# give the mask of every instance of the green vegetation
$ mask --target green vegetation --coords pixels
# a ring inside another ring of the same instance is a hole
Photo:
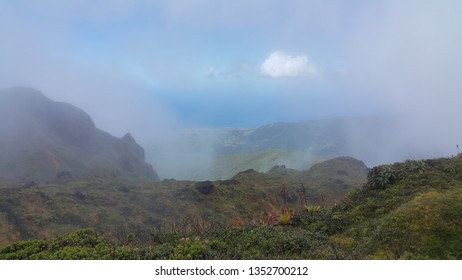
[[[235,228],[226,228],[219,231],[198,237],[175,234],[164,234],[160,236],[153,236],[153,240],[157,238],[162,238],[161,244],[153,241],[148,245],[144,245],[116,242],[100,235],[89,229],[79,231],[49,240],[25,241],[15,243],[0,249],[0,259],[7,259],[266,259],[270,258],[279,259],[297,259],[318,258],[322,257],[322,252],[318,248],[326,247],[327,241],[324,236],[309,232],[300,228],[288,227],[261,226],[257,227]]]
[[[261,172],[266,172],[276,165],[286,165],[299,170],[305,170],[310,168],[313,164],[324,161],[324,159],[308,151],[289,151],[281,149],[272,149],[264,151],[243,153],[237,153],[219,154],[214,157],[213,165],[210,171],[212,178],[228,178],[241,171],[252,169]]]
[[[339,204],[332,208],[331,217],[338,223],[337,227],[332,228],[331,240],[335,243],[338,254],[343,258],[413,259],[462,259],[462,253],[462,202],[462,156],[450,159],[435,159],[424,161],[408,161],[391,165],[377,167],[371,170],[368,183],[362,190],[352,192]],[[453,167],[448,174],[447,166]]]
[[[346,162],[353,164],[354,160],[345,158],[334,161],[327,166],[319,165],[310,169],[313,173],[303,173],[277,166],[265,174],[250,170],[239,174],[227,181],[216,181],[210,194],[201,194],[194,188],[210,184],[197,184],[193,182],[165,181],[156,186],[155,195],[149,191],[154,186],[132,186],[124,184],[107,186],[79,186],[79,193],[72,187],[54,186],[54,193],[49,189],[41,195],[34,194],[41,188],[35,186],[25,190],[0,187],[4,198],[9,191],[8,199],[1,199],[0,207],[11,210],[0,218],[4,221],[14,221],[22,227],[3,222],[0,227],[1,233],[10,232],[10,240],[43,231],[39,223],[47,224],[54,219],[69,222],[67,229],[62,222],[59,227],[63,234],[56,231],[40,239],[12,243],[0,249],[0,258],[5,259],[462,259],[462,156],[449,159],[444,158],[421,161],[409,161],[376,167],[370,170],[367,183],[363,182],[363,188],[347,188],[341,201],[331,201],[329,194],[311,200],[311,195],[329,181],[336,190],[342,189],[336,178],[327,178],[310,184],[306,181],[300,185],[301,178],[316,178],[325,170],[330,170],[331,175],[346,176],[354,171],[344,168],[338,171],[336,166]],[[122,214],[115,208],[109,211],[108,204],[117,203],[126,204],[137,201],[136,205],[149,204],[159,213],[170,212],[169,220],[160,220],[160,214],[151,217],[158,225],[142,228],[148,211],[133,206]],[[21,201],[28,197],[28,207],[32,208],[35,215],[18,213],[26,207]],[[127,220],[131,221],[115,233],[110,224]],[[160,204],[156,197],[161,197],[169,203],[173,201],[185,208],[182,213],[175,204]],[[57,202],[53,197],[61,197],[69,206],[51,206]],[[100,212],[88,208],[88,214],[76,215],[79,211],[84,211],[88,205],[96,205]],[[76,228],[73,223],[81,223],[82,228],[89,226],[93,228],[63,233]],[[91,217],[105,226],[96,227],[90,224]],[[72,212],[78,199],[85,207]],[[119,192],[125,195],[126,202],[115,202],[120,199]],[[307,203],[300,203],[304,192]],[[180,214],[186,212],[192,215],[183,218]],[[26,222],[37,225],[33,227],[25,227]],[[54,211],[41,210],[51,207]]]
[[[113,178],[109,179],[98,177],[77,181],[68,180],[44,185],[35,185],[26,187],[0,186],[0,245],[6,245],[16,241],[35,239],[50,238],[85,228],[92,228],[98,232],[103,232],[110,237],[118,239],[132,231],[144,241],[148,241],[150,232],[157,229],[179,231],[184,231],[193,226],[192,222],[226,226],[240,224],[249,224],[257,217],[270,213],[276,213],[285,208],[303,208],[307,204],[319,204],[320,198],[325,197],[325,205],[332,205],[343,197],[351,188],[359,188],[366,180],[366,168],[362,162],[347,158],[339,158],[320,163],[314,170],[298,171],[278,166],[265,174],[250,170],[240,173],[228,180],[211,181],[202,182],[167,180],[161,182],[142,184]],[[279,188],[286,185],[286,194],[282,195]],[[303,194],[299,192],[300,185],[306,186]]]

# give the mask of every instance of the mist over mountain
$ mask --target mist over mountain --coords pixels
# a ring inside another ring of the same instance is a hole
[[[415,151],[403,140],[403,146],[394,146],[394,142],[390,142],[390,136],[398,135],[401,128],[395,118],[383,116],[369,116],[365,117],[341,117],[294,123],[274,123],[253,129],[235,128],[209,128],[185,129],[177,133],[174,144],[156,142],[146,146],[148,160],[161,170],[161,174],[167,178],[188,179],[225,179],[247,169],[254,169],[261,172],[266,172],[275,165],[285,165],[289,168],[304,170],[321,161],[341,156],[351,156],[362,160],[369,166],[387,162],[402,160]],[[172,157],[180,160],[170,160]]]
[[[275,123],[263,126],[256,129],[241,129],[231,130],[227,136],[227,138],[218,148],[218,153],[229,153],[258,152],[279,149],[291,151],[310,151],[322,157],[333,157],[343,153],[352,153],[352,150],[357,143],[353,143],[350,135],[352,130],[356,130],[360,133],[367,134],[367,142],[378,142],[383,138],[385,130],[391,125],[391,120],[383,117],[344,118],[338,118],[318,120],[296,123]],[[372,151],[365,151],[369,153]]]
[[[33,181],[40,182],[54,180],[64,177],[78,178],[88,176],[119,177],[141,180],[159,180],[152,166],[144,161],[144,149],[136,143],[132,136],[128,133],[122,138],[115,137],[97,128],[89,115],[80,109],[70,104],[62,102],[54,102],[38,91],[27,87],[16,87],[0,91],[0,180],[23,182]]]

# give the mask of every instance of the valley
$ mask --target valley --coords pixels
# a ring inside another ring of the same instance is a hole
[[[119,138],[97,128],[90,116],[82,110],[70,104],[53,101],[34,89],[19,87],[0,91],[0,259],[462,259],[462,208],[462,157],[458,152],[456,156],[425,159],[411,157],[401,161],[371,165],[374,160],[385,159],[387,134],[396,133],[394,123],[383,117],[337,118],[299,123],[276,123],[253,129],[187,129],[171,138],[159,138],[145,151],[128,132]],[[394,152],[408,150],[406,145]],[[362,155],[369,163],[362,162]]]

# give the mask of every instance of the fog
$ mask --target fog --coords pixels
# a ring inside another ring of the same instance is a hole
[[[396,119],[397,126],[389,133],[384,153],[389,155],[383,159],[389,161],[403,159],[411,154],[417,158],[441,156],[450,156],[456,153],[456,146],[462,139],[462,132],[459,128],[462,121],[462,115],[459,108],[462,102],[462,55],[460,51],[462,44],[461,20],[459,14],[462,10],[461,2],[453,1],[445,1],[437,3],[433,1],[406,1],[406,3],[393,1],[361,14],[358,23],[361,27],[356,28],[349,47],[351,66],[348,73],[353,75],[348,85],[366,98],[373,94],[375,98],[370,102],[381,102]]]
[[[99,128],[119,137],[129,131],[145,149],[147,157],[162,178],[192,178],[199,173],[202,179],[213,166],[216,143],[226,138],[221,130],[203,130],[203,136],[193,141],[184,139],[188,128],[206,128],[212,126],[205,120],[227,119],[227,125],[252,128],[275,121],[302,121],[340,116],[384,115],[393,119],[393,127],[378,128],[380,143],[368,142],[360,128],[352,126],[349,137],[352,155],[363,156],[368,165],[392,162],[410,158],[447,157],[457,153],[456,144],[462,144],[462,115],[459,108],[462,103],[462,17],[462,5],[460,1],[351,1],[331,1],[321,4],[314,1],[233,1],[218,5],[213,1],[157,1],[101,1],[16,1],[0,3],[0,87],[29,86],[39,90],[52,99],[73,104],[89,113]],[[310,63],[310,69],[316,69],[317,75],[294,77],[281,77],[277,75],[262,78],[261,65],[275,52]],[[194,109],[179,107],[175,100],[188,100]]]

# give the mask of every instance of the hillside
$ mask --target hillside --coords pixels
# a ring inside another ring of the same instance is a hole
[[[124,236],[130,232],[135,232],[145,240],[149,239],[150,232],[169,229],[185,230],[197,223],[204,225],[242,226],[271,213],[278,214],[284,209],[297,209],[313,204],[332,205],[346,195],[350,190],[359,188],[366,180],[367,168],[362,162],[351,158],[339,158],[320,163],[309,170],[303,171],[292,170],[278,165],[265,174],[251,170],[244,171],[227,180],[194,182],[190,181],[165,180],[160,182],[141,184],[115,178],[107,179],[91,179],[48,184],[23,188],[11,186],[0,186],[0,244],[5,245],[15,241],[42,238],[51,238],[58,234],[65,234],[76,230],[90,227],[114,237]]]
[[[63,179],[77,179],[91,176],[120,177],[141,180],[159,180],[152,166],[145,162],[143,148],[136,143],[132,136],[128,132],[123,138],[118,138],[96,128],[90,116],[79,108],[66,103],[52,101],[36,90],[24,87],[0,90],[0,182],[12,182],[23,184],[41,183]]]
[[[260,216],[257,223],[227,226],[202,223],[198,220],[185,224],[193,227],[172,227],[159,231],[152,231],[147,242],[136,231],[126,232],[118,240],[99,230],[88,229],[46,240],[19,242],[0,249],[0,258],[9,259],[280,259],[462,259],[462,155],[452,158],[441,158],[422,161],[409,161],[376,167],[369,171],[368,181],[362,188],[350,190],[346,197],[332,207],[323,207],[312,205],[292,211],[287,211],[275,216]],[[264,174],[249,171],[238,175],[237,180],[248,178],[265,178]],[[277,167],[272,170],[271,174],[301,175],[296,171]],[[325,167],[320,165],[318,171]]]
[[[452,158],[441,158],[422,161],[408,161],[391,165],[378,166],[370,171],[368,182],[361,191],[355,191],[332,209],[331,214],[333,224],[331,241],[337,250],[336,254],[341,258],[416,259],[462,259],[462,155]]]
[[[269,150],[257,152],[241,153],[236,153],[216,154],[213,161],[210,171],[212,178],[228,178],[242,171],[249,169],[253,169],[260,172],[266,172],[276,165],[283,165],[293,169],[302,170],[307,170],[314,164],[326,160],[309,152],[295,151],[290,151],[278,149],[276,150]]]
[[[390,143],[386,141],[388,135],[395,135],[398,127],[394,119],[383,117],[342,117],[309,121],[297,123],[275,123],[256,128],[201,128],[178,131],[173,141],[158,143],[154,141],[146,146],[147,160],[159,167],[159,172],[166,178],[188,179],[192,180],[225,179],[239,172],[250,168],[262,172],[266,172],[274,165],[285,165],[290,168],[301,170],[307,169],[314,164],[323,160],[343,156],[349,156],[361,159],[369,166],[384,162],[396,161],[398,156],[394,155],[390,151],[407,154],[414,151],[408,147],[394,147],[389,150]],[[183,160],[168,160],[175,155]],[[197,162],[202,162],[198,167]]]

